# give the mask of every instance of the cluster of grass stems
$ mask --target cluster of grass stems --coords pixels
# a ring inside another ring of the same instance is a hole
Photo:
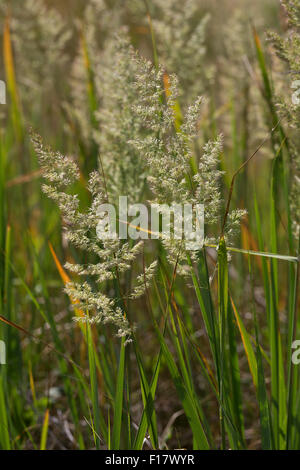
[[[16,78],[8,18],[3,35],[3,55],[8,97],[8,117],[5,129],[0,131],[0,337],[7,345],[7,365],[0,365],[0,449],[44,449],[56,447],[54,417],[60,409],[61,419],[70,430],[63,446],[76,449],[155,449],[181,446],[196,449],[300,449],[300,422],[299,367],[291,362],[292,344],[299,334],[299,247],[293,238],[289,201],[289,140],[275,108],[271,78],[259,37],[253,31],[253,40],[260,72],[261,96],[269,122],[269,132],[262,145],[272,147],[273,157],[269,180],[260,184],[243,203],[249,212],[247,223],[243,225],[239,249],[227,248],[220,229],[218,246],[203,248],[197,255],[197,269],[192,271],[191,288],[187,291],[185,283],[168,264],[164,250],[159,248],[159,266],[156,278],[142,300],[138,316],[125,297],[116,272],[114,280],[114,295],[127,316],[143,327],[136,329],[130,344],[116,338],[109,327],[81,323],[73,324],[68,310],[62,320],[57,320],[57,307],[62,304],[67,305],[73,300],[62,296],[62,287],[69,279],[62,266],[64,253],[60,248],[59,216],[51,202],[40,196],[38,164],[29,144]],[[238,200],[238,190],[247,182],[248,172],[261,150],[253,149],[247,161],[236,162],[232,180],[224,180],[224,193],[228,206]],[[173,409],[163,432],[159,404],[157,395],[161,378],[168,383],[165,400],[174,395],[177,408]],[[257,312],[255,288],[263,285],[264,310]],[[54,388],[61,391],[61,401],[54,403],[46,391]],[[36,195],[35,213],[30,212],[27,202],[33,189]],[[252,291],[247,293],[246,319],[240,300],[246,287]],[[216,113],[212,108],[207,129],[216,129]],[[189,439],[176,431],[177,418]],[[233,145],[237,118],[232,110]],[[230,274],[231,264],[236,265],[237,273],[235,280]],[[90,86],[90,105],[97,101]],[[229,266],[227,255],[229,249],[233,258]],[[286,249],[285,255],[278,255],[279,247]],[[190,315],[192,303],[197,314]],[[74,304],[75,315],[82,315]],[[239,155],[240,148],[234,148],[234,154]],[[287,313],[283,318],[279,313],[282,309]],[[199,338],[199,323],[203,333]],[[64,331],[64,325],[73,325]],[[283,243],[282,224],[285,228]]]

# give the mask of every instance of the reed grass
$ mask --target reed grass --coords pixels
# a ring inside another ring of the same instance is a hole
[[[293,232],[290,199],[292,139],[288,121],[278,112],[270,51],[263,46],[259,31],[249,29],[249,37],[255,56],[253,64],[255,80],[249,87],[254,89],[264,127],[264,136],[249,150],[248,137],[257,131],[244,115],[244,134],[240,135],[240,104],[230,83],[219,100],[217,81],[206,86],[208,109],[200,121],[203,131],[195,145],[190,166],[191,175],[196,173],[200,144],[215,137],[221,129],[225,135],[225,145],[220,166],[229,172],[222,180],[223,206],[223,224],[216,228],[216,243],[209,243],[197,252],[196,263],[186,251],[185,262],[191,268],[188,280],[178,273],[178,264],[170,265],[167,252],[160,239],[144,247],[142,267],[157,254],[158,269],[152,284],[135,304],[123,294],[130,290],[136,269],[134,262],[123,280],[115,271],[112,283],[106,282],[103,290],[111,293],[129,321],[138,325],[129,344],[114,335],[113,327],[109,325],[72,322],[73,315],[79,318],[89,314],[76,307],[76,300],[63,293],[63,288],[71,279],[63,267],[65,261],[86,262],[84,256],[66,244],[62,236],[60,212],[41,194],[36,156],[29,143],[27,122],[37,129],[42,119],[50,126],[46,139],[57,147],[80,155],[80,178],[76,185],[83,207],[89,207],[90,198],[85,189],[88,172],[96,167],[100,148],[95,133],[99,132],[97,112],[101,114],[101,98],[97,93],[95,61],[85,29],[81,29],[79,45],[85,68],[84,88],[86,95],[89,137],[78,131],[75,115],[70,114],[71,102],[58,103],[59,127],[68,122],[68,131],[57,134],[51,130],[51,118],[42,107],[34,116],[22,102],[26,90],[18,81],[18,62],[14,55],[11,20],[15,13],[14,8],[8,16],[1,16],[4,67],[8,93],[4,124],[0,134],[0,338],[7,344],[7,363],[0,366],[0,449],[150,449],[180,448],[201,450],[218,449],[300,449],[300,423],[299,367],[292,362],[292,341],[300,339],[299,310],[300,246]],[[147,6],[146,15],[128,20],[134,45],[144,44],[157,70],[161,61],[156,36],[156,11]],[[247,226],[233,246],[225,242],[224,228],[230,205],[248,210]],[[175,131],[179,133],[185,104],[181,95],[175,103]],[[244,113],[252,114],[251,95],[247,95]],[[167,96],[171,79],[167,72],[164,76],[164,87]],[[229,105],[231,132],[225,133]]]

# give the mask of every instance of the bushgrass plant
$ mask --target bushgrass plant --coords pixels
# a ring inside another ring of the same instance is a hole
[[[286,9],[266,3],[261,21],[255,22],[261,11],[261,2],[251,2],[254,16],[246,22],[237,8],[223,0],[224,17],[233,16],[224,28],[213,4],[177,1],[157,2],[79,1],[71,16],[42,2],[25,1],[21,8],[16,0],[1,8],[3,58],[1,63],[7,90],[7,105],[1,105],[0,160],[0,339],[6,343],[6,364],[0,364],[0,449],[267,449],[300,449],[300,421],[299,370],[296,340],[300,340],[299,321],[300,244],[299,237],[299,104],[292,103],[292,80],[298,65],[300,6],[299,0],[284,1]],[[99,241],[96,236],[97,206],[103,202],[116,202],[120,195],[128,195],[131,202],[180,203],[203,203],[206,211],[205,243],[201,249],[189,253],[178,240],[117,240]],[[265,41],[263,30],[278,27]],[[29,26],[32,37],[26,42],[24,37]],[[247,27],[239,34],[242,19]]]

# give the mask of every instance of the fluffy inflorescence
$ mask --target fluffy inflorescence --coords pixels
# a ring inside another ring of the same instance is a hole
[[[209,20],[209,15],[202,15],[198,0],[188,0],[184,2],[180,0],[166,0],[162,2],[159,0],[155,0],[152,5],[154,14],[153,23],[159,57],[166,68],[169,74],[176,74],[178,78],[182,98],[184,103],[191,103],[200,94],[204,93],[204,84],[206,80],[206,75],[209,68],[203,66],[206,52],[205,41],[206,28]]]
[[[87,212],[80,212],[79,207],[79,199],[77,194],[71,194],[66,191],[79,177],[79,170],[74,160],[44,146],[39,136],[32,134],[32,141],[43,171],[43,175],[47,182],[43,187],[44,192],[57,203],[62,213],[66,231],[66,239],[77,248],[97,258],[94,263],[81,264],[66,263],[66,268],[76,274],[89,278],[93,277],[97,288],[92,288],[91,284],[86,281],[80,283],[76,282],[68,284],[66,291],[76,303],[76,308],[80,308],[86,314],[80,319],[92,322],[112,323],[117,329],[119,336],[125,336],[129,342],[131,334],[131,329],[125,315],[116,302],[101,292],[101,286],[104,281],[110,281],[121,273],[131,268],[132,263],[140,252],[143,244],[139,242],[132,247],[127,243],[122,243],[117,239],[98,240],[96,229],[99,220],[98,209],[100,204],[107,200],[102,177],[97,170],[92,172],[89,179],[88,189],[91,194],[92,202]],[[149,273],[146,272],[146,286],[154,270],[150,269]],[[139,295],[142,288],[138,279]]]
[[[83,20],[78,23],[78,32],[81,39],[78,43],[78,51],[72,66],[71,77],[71,86],[72,104],[64,103],[65,107],[75,123],[87,148],[93,140],[94,124],[94,119],[91,119],[86,86],[87,81],[92,81],[95,75],[97,86],[94,91],[101,106],[101,117],[103,106],[106,110],[118,95],[122,99],[120,91],[125,85],[132,88],[132,82],[126,81],[135,64],[130,62],[127,76],[122,86],[118,69],[120,60],[126,60],[125,55],[121,58],[115,42],[114,37],[115,32],[127,31],[132,27],[132,23],[150,33],[147,3],[139,0],[131,0],[127,2],[108,2],[101,0],[87,0],[83,14]],[[149,3],[150,13],[155,34],[155,41],[160,61],[164,64],[169,74],[175,73],[179,78],[181,94],[180,100],[183,105],[190,103],[200,94],[204,92],[207,77],[210,67],[204,65],[205,51],[205,33],[209,15],[203,16],[198,0],[189,0],[185,3],[180,0],[169,0],[165,2],[155,0]],[[111,92],[115,96],[110,100]],[[115,56],[116,62],[112,64]]]
[[[155,204],[189,203],[193,205],[204,204],[206,226],[210,227],[220,221],[222,212],[221,207],[222,201],[220,187],[222,173],[219,169],[220,157],[222,150],[222,137],[205,145],[198,166],[198,171],[194,174],[191,169],[191,161],[193,157],[193,145],[198,133],[198,124],[201,108],[202,98],[197,98],[194,104],[189,107],[183,119],[183,124],[176,123],[176,102],[178,95],[177,77],[172,75],[169,79],[167,90],[164,84],[164,72],[162,68],[155,69],[151,63],[141,58],[137,58],[139,66],[139,74],[136,80],[136,88],[137,102],[133,109],[142,118],[148,132],[146,136],[132,141],[136,148],[140,151],[141,157],[145,159],[149,169],[148,181],[153,192]],[[183,265],[186,258],[182,252],[182,243],[178,240],[164,240],[171,261],[179,265],[180,260]],[[245,211],[239,210],[230,213],[225,229],[225,236],[227,240],[237,226]],[[186,271],[184,266],[182,272]]]
[[[220,99],[226,101],[230,98],[232,113],[223,113],[220,119],[221,125],[225,136],[224,147],[236,154],[240,161],[234,161],[236,167],[248,158],[251,150],[256,148],[263,139],[268,131],[268,124],[262,104],[261,97],[261,91],[253,77],[260,74],[259,67],[253,46],[253,35],[249,18],[251,14],[251,5],[248,5],[250,15],[245,15],[245,10],[235,9],[230,17],[223,27],[224,54],[216,65],[219,73],[216,73],[216,79],[219,84],[218,91]],[[265,145],[261,150],[265,160],[272,158],[272,151]],[[255,27],[259,29],[262,19],[258,17],[255,20]],[[232,126],[235,126],[236,138],[232,139]],[[227,90],[223,96],[222,90]],[[248,131],[255,128],[255,132]]]
[[[85,277],[85,282],[68,284],[67,291],[86,314],[84,318],[91,322],[99,321],[112,323],[117,327],[118,335],[130,337],[130,329],[127,319],[116,301],[110,298],[101,291],[103,283],[118,279],[120,274],[130,269],[141,249],[142,241],[133,245],[116,238],[99,240],[96,230],[99,219],[98,209],[100,204],[109,202],[116,203],[119,195],[128,195],[129,203],[140,202],[148,185],[152,192],[152,204],[204,205],[206,227],[215,229],[221,218],[222,201],[220,187],[222,173],[219,169],[222,150],[222,136],[205,145],[196,172],[191,164],[194,154],[194,144],[198,134],[198,124],[202,101],[200,97],[188,108],[181,122],[176,115],[179,90],[176,75],[168,76],[162,67],[156,68],[148,61],[140,57],[132,48],[126,38],[118,38],[111,45],[113,61],[107,60],[107,71],[100,73],[98,87],[101,87],[103,108],[97,113],[100,127],[95,136],[100,148],[99,169],[90,174],[88,188],[91,195],[91,207],[84,213],[80,211],[78,195],[70,192],[71,185],[79,179],[79,170],[74,160],[43,146],[41,139],[35,134],[32,138],[47,183],[42,187],[46,194],[56,201],[62,213],[66,228],[66,238],[77,248],[83,250],[97,261],[81,264],[67,263],[66,268],[76,274]],[[179,272],[186,274],[186,257],[182,240],[164,238],[163,242],[172,263],[177,263]],[[156,261],[144,268],[142,274],[137,277],[136,285],[128,295],[132,299],[141,296],[150,285],[156,269]],[[224,233],[227,239],[239,224],[243,211],[231,211]],[[93,277],[94,283],[88,282]]]
[[[297,239],[300,234],[300,208],[299,204],[300,198],[300,153],[296,150],[299,146],[300,112],[300,101],[297,93],[296,101],[292,99],[293,92],[294,87],[292,82],[298,79],[298,74],[300,70],[300,57],[299,53],[300,41],[300,0],[286,0],[282,2],[286,10],[288,17],[288,29],[286,37],[282,38],[277,34],[269,33],[269,38],[272,42],[278,55],[288,66],[291,76],[291,82],[290,97],[288,101],[282,96],[279,105],[280,109],[288,118],[290,123],[291,129],[295,131],[292,136],[292,145],[290,149],[292,156],[292,172],[290,198],[291,213],[293,220],[294,235]],[[295,88],[299,90],[300,86],[298,81]]]
[[[131,142],[142,135],[144,131],[144,123],[138,113],[133,110],[136,102],[136,78],[139,74],[137,55],[126,36],[114,38],[105,54],[104,65],[98,67],[96,77],[96,85],[101,101],[101,108],[96,114],[99,125],[99,129],[94,132],[95,139],[99,146],[101,160],[107,179],[107,184],[109,199],[115,202],[119,195],[127,195],[129,204],[141,201],[145,187],[146,176],[145,165],[138,152]]]

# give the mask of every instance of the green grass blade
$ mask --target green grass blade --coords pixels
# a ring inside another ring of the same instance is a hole
[[[49,410],[47,409],[45,413],[42,429],[40,446],[40,450],[46,450],[47,446],[48,429],[49,425]]]
[[[194,437],[198,450],[208,450],[209,446],[207,438],[204,432],[203,427],[194,404],[194,402],[188,391],[180,374],[176,364],[163,336],[157,325],[155,327],[157,334],[159,340],[162,348],[163,354],[170,372],[172,378],[178,394],[179,398],[181,401],[187,418],[190,424]]]
[[[227,319],[228,325],[229,350],[230,358],[230,369],[232,388],[232,396],[231,401],[234,413],[234,422],[236,427],[239,431],[241,442],[245,443],[244,434],[244,423],[242,403],[241,380],[241,376],[238,358],[238,355],[236,339],[236,327],[234,322],[234,318],[231,305],[229,302],[228,307],[228,315]]]
[[[2,371],[3,365],[1,365],[0,376],[0,446],[2,450],[10,450],[11,448],[9,431],[8,426],[8,414],[7,416],[8,411],[6,399],[5,387],[3,375]]]
[[[253,382],[255,387],[257,387],[257,363],[255,353],[251,342],[251,338],[246,329],[243,322],[241,317],[234,303],[232,298],[230,298],[232,307],[235,317],[240,333],[244,347],[246,353],[250,371],[251,373]]]
[[[119,450],[120,448],[121,437],[122,429],[122,416],[124,393],[125,364],[125,340],[123,337],[121,341],[120,351],[120,355],[118,371],[116,389],[116,393],[114,401],[114,416],[112,437],[112,441],[111,445],[113,450]]]
[[[100,444],[101,428],[100,419],[101,413],[99,405],[98,394],[98,390],[97,373],[94,352],[94,345],[90,325],[86,323],[86,334],[88,346],[89,370],[90,376],[91,396],[92,400],[93,418],[93,427],[95,431],[94,439],[95,439],[96,448],[100,450]]]
[[[141,389],[144,408],[133,447],[136,451],[142,449],[147,427],[149,430],[150,438],[154,449],[158,449],[158,436],[154,403],[155,394],[157,386],[160,368],[161,358],[161,351],[159,353],[155,366],[152,380],[149,387],[140,353],[136,350],[136,357],[140,374]]]

